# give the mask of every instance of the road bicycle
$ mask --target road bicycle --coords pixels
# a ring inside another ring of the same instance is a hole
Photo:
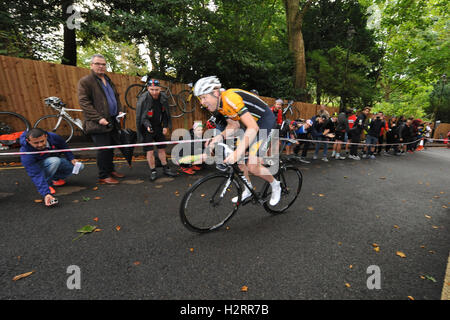
[[[126,104],[130,109],[135,110],[138,98],[147,91],[146,83],[149,77],[145,76],[140,79],[145,84],[133,84],[128,87],[125,92],[125,100]],[[176,118],[181,117],[184,113],[185,108],[184,104],[184,100],[180,99],[176,94],[173,94],[171,88],[172,84],[170,81],[168,87],[162,86],[163,90],[168,98],[169,111],[172,118]]]
[[[204,233],[218,229],[231,219],[241,206],[251,203],[255,205],[262,205],[266,211],[272,214],[279,214],[286,211],[296,200],[301,190],[303,179],[302,173],[298,168],[286,164],[282,158],[280,158],[278,172],[273,176],[280,181],[281,190],[281,197],[279,203],[272,207],[269,202],[271,194],[271,187],[269,182],[265,181],[260,191],[256,191],[251,188],[239,168],[238,164],[228,165],[224,165],[223,170],[213,173],[202,178],[195,182],[187,191],[181,201],[179,212],[182,223],[186,228],[193,232]],[[240,201],[244,185],[250,190],[252,195],[243,201]],[[233,151],[230,147],[224,144],[217,144],[225,150],[224,152],[225,156]]]
[[[67,143],[72,139],[74,132],[74,126],[81,130],[85,134],[86,134],[83,128],[83,124],[81,119],[77,118],[73,118],[68,112],[82,112],[82,109],[77,109],[65,108],[66,104],[62,102],[60,98],[56,97],[49,97],[44,100],[45,104],[58,112],[58,115],[53,114],[44,116],[38,119],[33,126],[35,128],[40,128],[48,132],[52,132],[57,134],[61,136]]]
[[[0,137],[0,150],[6,150],[18,143],[18,138],[23,131],[28,131],[31,127],[30,122],[23,116],[17,113],[9,111],[0,111]]]

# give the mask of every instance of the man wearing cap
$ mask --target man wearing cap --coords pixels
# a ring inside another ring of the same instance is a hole
[[[159,80],[151,79],[147,83],[147,91],[138,98],[136,112],[136,125],[138,141],[140,143],[163,142],[167,141],[165,137],[168,133],[171,126],[171,120],[168,105],[168,99],[165,93],[161,92],[161,88]],[[144,146],[143,148],[146,153],[148,165],[151,171],[150,180],[155,181],[157,177],[156,164],[154,154],[154,146]],[[162,165],[164,174],[171,177],[178,176],[168,166],[165,147],[167,146],[163,145],[157,145],[158,155]]]

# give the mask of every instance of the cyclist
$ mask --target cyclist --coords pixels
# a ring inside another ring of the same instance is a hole
[[[266,151],[275,127],[276,123],[273,113],[266,103],[252,93],[239,89],[229,89],[225,91],[221,91],[221,84],[219,79],[215,76],[200,78],[194,86],[194,95],[199,97],[201,104],[207,107],[210,112],[218,111],[222,114],[227,117],[227,125],[225,130],[210,140],[204,145],[215,144],[227,138],[234,136],[235,132],[240,128],[240,122],[245,128],[245,132],[243,138],[233,153],[227,156],[224,162],[228,164],[233,164],[243,157],[248,147],[249,150],[248,159],[248,164],[240,164],[239,167],[244,173],[246,179],[250,183],[249,172],[269,182],[272,189],[270,205],[274,206],[279,202],[281,193],[280,182],[275,179],[271,174],[268,168],[263,166],[262,158]],[[245,188],[242,197],[242,201],[251,196],[250,190]],[[261,134],[261,129],[267,130],[267,136],[263,137]],[[233,202],[238,201],[233,198]]]

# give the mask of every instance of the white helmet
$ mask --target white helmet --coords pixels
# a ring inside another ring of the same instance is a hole
[[[195,85],[194,88],[194,96],[198,96],[210,93],[217,89],[221,88],[221,84],[219,80],[216,76],[208,76],[210,77],[205,77],[198,80]]]

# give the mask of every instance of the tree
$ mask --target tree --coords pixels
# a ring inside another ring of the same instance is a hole
[[[313,0],[307,0],[303,1],[297,0],[283,0],[286,12],[287,34],[289,51],[292,53],[294,61],[294,88],[306,92],[306,69],[305,50],[302,29],[305,14],[313,3]]]
[[[424,110],[430,114],[433,114],[433,120],[440,120],[441,122],[450,123],[450,85],[446,76],[442,76],[440,80],[434,84],[433,89],[429,97],[430,101],[429,107]]]

